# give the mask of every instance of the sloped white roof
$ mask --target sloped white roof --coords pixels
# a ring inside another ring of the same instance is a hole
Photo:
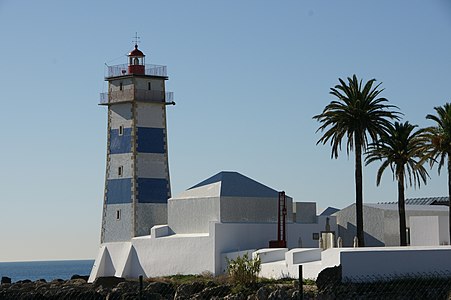
[[[173,198],[174,199],[194,198],[215,197],[225,196],[228,197],[258,197],[262,198],[271,197],[271,198],[278,197],[278,191],[275,190],[237,172],[223,171],[211,177],[192,187]]]
[[[180,199],[185,198],[183,199],[194,198],[201,198],[218,197],[220,196],[221,184],[221,182],[217,182],[194,188],[189,189],[183,192],[175,197],[172,198],[176,199]]]

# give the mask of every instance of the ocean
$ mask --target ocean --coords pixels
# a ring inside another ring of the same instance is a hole
[[[71,278],[73,274],[84,275],[89,275],[95,260],[63,260],[61,261],[41,261],[19,262],[0,262],[0,277],[5,276],[11,278],[13,282],[28,279],[34,281],[40,279],[45,279],[46,281],[50,281],[54,279],[61,279],[66,280]]]

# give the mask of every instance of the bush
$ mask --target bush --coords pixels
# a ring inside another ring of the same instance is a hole
[[[247,253],[241,257],[239,256],[235,259],[230,260],[226,258],[228,266],[227,267],[227,273],[232,283],[239,285],[246,285],[254,283],[257,281],[258,275],[261,269],[261,261],[258,256],[253,259],[249,258]]]

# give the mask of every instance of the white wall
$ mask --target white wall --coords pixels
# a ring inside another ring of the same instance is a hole
[[[439,233],[438,216],[413,216],[409,218],[410,220],[410,241],[412,246],[432,246],[439,245]]]
[[[316,202],[293,202],[293,213],[295,214],[296,218],[293,222],[302,223],[316,223],[317,221],[316,206]]]
[[[175,233],[209,233],[209,222],[216,222],[220,220],[219,201],[219,197],[207,197],[205,198],[181,199],[172,198],[168,200],[168,224]]]
[[[364,204],[363,213],[364,211],[364,220],[365,246],[398,246],[400,241],[399,234],[399,216],[396,204],[391,205],[381,204]],[[355,217],[355,203],[334,214],[337,218],[337,222],[339,226],[339,234],[343,239],[343,246],[347,247],[351,247],[353,238],[356,234]],[[409,220],[411,216],[448,216],[448,209],[446,206],[432,205],[406,205],[406,219],[407,227],[410,227]]]
[[[136,227],[137,233],[136,231],[137,236],[145,236],[149,235],[152,227],[156,225],[160,225],[167,224],[167,203],[136,203],[136,221],[137,229]]]
[[[257,222],[261,223],[268,222],[277,222],[278,218],[278,198],[260,197],[231,197],[221,196],[220,199],[221,217],[220,222],[230,222],[234,223],[241,222]],[[291,212],[292,210],[292,199],[287,196],[286,206],[287,212]],[[286,220],[288,222],[292,222],[292,213],[287,213]]]
[[[150,236],[134,238],[129,242],[107,243],[102,245],[90,276],[90,282],[101,276],[112,276],[130,278],[136,278],[142,275],[146,277],[151,277],[172,275],[179,274],[199,274],[205,271],[214,272],[214,250],[212,237],[208,235],[194,235],[188,236],[184,235],[155,238]]]
[[[224,270],[223,266],[224,254],[227,253],[268,247],[269,241],[277,239],[277,223],[221,223],[209,222],[209,233],[201,234],[177,234],[156,238],[149,236],[132,238],[130,250],[125,245],[129,242],[119,243],[108,243],[103,245],[111,257],[110,263],[105,263],[116,272],[120,272],[122,276],[135,277],[142,274],[148,276],[157,276],[179,274],[194,274],[209,271],[216,274],[221,274]],[[287,245],[292,248],[297,246],[298,235],[293,232],[303,233],[312,238],[312,233],[322,231],[325,224],[296,224],[292,223],[287,225]],[[124,270],[116,261],[128,261]],[[317,241],[312,240],[313,248],[318,246]],[[94,276],[112,275],[100,273]],[[124,246],[129,250],[124,250]],[[171,229],[166,231],[170,233]]]
[[[203,236],[179,236],[164,237],[156,239],[142,238],[133,239],[132,243],[136,251],[138,260],[147,277],[163,276],[179,274],[199,274],[205,271],[214,272],[214,253],[213,240],[209,235]],[[133,277],[137,277],[137,272],[135,271],[130,274]],[[135,270],[139,270],[139,266],[136,266]]]
[[[130,153],[122,153],[120,154],[110,154],[109,159],[110,157],[108,172],[108,179],[132,178],[133,174],[133,169],[132,160],[131,158],[132,154]],[[119,176],[118,168],[122,166],[122,174],[123,175]]]
[[[411,246],[437,246],[442,245],[449,244],[448,223],[449,225],[448,216],[412,216],[409,218],[410,222],[410,230]]]
[[[237,251],[243,251],[251,249],[267,248],[270,240],[277,240],[277,223],[222,223],[210,222],[206,233],[201,234],[189,233],[163,236],[165,231],[168,235],[172,231],[168,228],[160,232],[160,237],[148,236],[134,238],[129,242],[103,244],[100,251],[102,253],[97,259],[91,276],[92,280],[99,276],[111,275],[125,277],[135,277],[142,275],[149,277],[179,274],[197,274],[207,271],[220,275],[224,270],[224,254]],[[315,224],[303,224],[291,223],[287,224],[287,245],[291,248],[297,247],[299,235],[304,237],[303,244],[311,244],[313,248],[318,248],[318,242],[312,239],[313,232],[319,232],[325,229],[325,218],[320,218],[323,223]],[[331,229],[336,230],[333,217],[331,223]]]
[[[100,249],[99,254],[90,277],[90,282],[100,276],[137,277],[141,275],[148,277],[182,274],[197,274],[207,271],[220,275],[224,270],[224,255],[231,252],[267,248],[268,241],[275,238],[276,225],[267,223],[256,224],[242,223],[216,223],[210,222],[208,234],[179,234],[163,236],[170,233],[169,228],[158,227],[154,231],[163,228],[160,233],[160,237],[150,236],[134,238],[129,242],[103,244]],[[370,276],[399,275],[411,273],[439,272],[451,269],[451,246],[440,246],[438,247],[421,247],[339,248],[329,249],[321,252],[321,260],[311,261],[314,257],[318,258],[317,251],[313,249],[292,250],[279,257],[280,261],[271,261],[262,265],[262,272],[270,276],[280,276],[288,274],[296,276],[298,268],[298,262],[302,261],[305,276],[315,278],[322,269],[342,263],[343,277],[354,278],[364,276]],[[289,224],[288,229],[297,231],[306,232],[306,224]],[[296,235],[288,234],[288,246],[297,242]],[[315,230],[323,230],[318,223]]]
[[[214,232],[216,255],[216,274],[222,273],[221,266],[221,254],[224,253],[240,251],[252,249],[268,248],[270,240],[277,240],[277,223],[210,223],[214,228],[209,231]],[[305,224],[291,223],[287,224],[287,248],[293,248],[298,247],[298,240],[301,236],[303,247],[312,248],[317,248],[319,244],[317,240],[313,240],[313,233],[318,233],[325,228],[325,218],[320,218],[320,224]],[[331,230],[337,230],[334,217],[330,217]]]
[[[451,268],[451,246],[442,246],[440,247],[378,247],[356,248],[338,248],[328,249],[321,252],[321,259],[315,261],[303,262],[303,277],[306,278],[316,279],[319,273],[324,269],[330,267],[337,266],[341,264],[343,279],[354,281],[369,281],[389,275],[400,276],[412,274],[431,273],[443,273],[448,272]],[[294,277],[298,276],[298,272],[299,264],[289,260],[290,252],[295,253],[299,250],[299,255],[302,259],[303,254],[307,254],[306,258],[310,257],[309,251],[314,251],[317,249],[291,249],[287,254],[284,260],[267,262],[262,264],[260,276],[264,277],[277,278],[285,277],[288,275]]]
[[[449,216],[439,216],[439,241],[440,245],[451,245],[450,237],[449,232],[450,228],[449,223]]]
[[[385,223],[383,210],[371,207],[364,206],[363,211],[365,239],[365,245],[370,246],[384,246],[385,230]],[[353,204],[334,214],[337,218],[337,222],[339,226],[338,236],[342,237],[344,247],[352,247],[354,238],[356,235],[356,209],[355,204]]]
[[[135,87],[138,89],[148,90],[148,82],[151,82],[151,89],[153,90],[160,91],[164,91],[164,81],[163,79],[151,78],[139,78],[139,79],[135,77]]]
[[[370,248],[346,251],[342,251],[340,259],[342,267],[342,274],[343,278],[352,278],[372,276],[381,277],[389,275],[396,275],[422,273],[444,272],[451,270],[451,247],[446,246],[440,247],[403,247],[381,248]]]
[[[166,128],[165,106],[160,103],[155,104],[155,103],[136,102],[137,107],[136,112],[137,127],[141,127],[162,128]]]
[[[130,128],[132,124],[132,107],[131,103],[119,103],[109,107],[110,115],[110,129],[118,129],[121,125],[125,128]]]
[[[103,225],[104,242],[121,241],[129,241],[132,236],[133,231],[132,222],[132,218],[133,212],[131,203],[125,203],[121,204],[109,204],[104,208],[103,217]],[[117,219],[117,211],[120,211],[120,220]]]
[[[109,81],[109,92],[121,91],[120,90],[120,85],[122,82],[122,90],[128,90],[133,89],[133,81],[131,77],[127,77],[129,78],[123,78],[112,80]]]

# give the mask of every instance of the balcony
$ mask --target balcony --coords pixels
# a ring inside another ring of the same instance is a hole
[[[155,76],[162,77],[167,77],[167,67],[162,65],[145,64],[145,75]],[[122,64],[120,65],[110,66],[106,67],[108,68],[107,73],[107,78],[112,77],[128,75],[131,75],[128,71],[128,64]]]
[[[174,101],[174,96],[173,92],[168,92],[158,91],[139,89],[127,89],[129,90],[115,91],[108,93],[100,93],[100,100],[99,105],[106,105],[116,103],[137,101],[142,102],[154,102],[158,103],[167,102],[165,103]]]

